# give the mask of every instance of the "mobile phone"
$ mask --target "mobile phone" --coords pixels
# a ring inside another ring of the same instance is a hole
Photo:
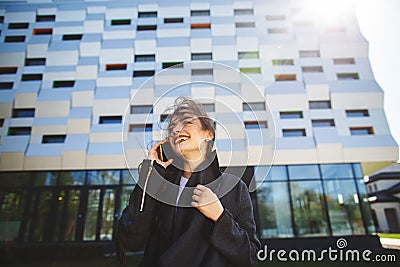
[[[157,151],[159,159],[164,162],[168,161],[169,159],[173,158],[174,153],[169,142],[168,141],[160,145]]]

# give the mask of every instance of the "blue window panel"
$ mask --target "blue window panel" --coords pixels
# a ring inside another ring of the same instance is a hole
[[[65,142],[66,136],[67,135],[43,135],[42,140],[42,144],[63,144]]]
[[[288,180],[287,170],[285,165],[281,165],[283,166],[259,166],[255,167],[255,177],[256,181],[267,181],[265,182],[272,181],[284,181]]]
[[[288,168],[289,178],[290,180],[307,179],[320,179],[320,174],[319,170],[318,165],[314,165],[310,164],[308,165],[289,165]]]
[[[95,185],[105,185],[118,184],[120,183],[121,171],[119,170],[102,170],[100,171],[88,171],[88,176],[87,178],[88,184]]]
[[[121,124],[122,122],[122,116],[100,116],[99,119],[99,124]]]
[[[322,178],[337,178],[342,179],[349,178],[353,178],[352,164],[320,164],[321,168]]]
[[[354,175],[354,176],[358,178],[362,178],[364,176],[363,173],[361,166],[361,164],[357,163],[353,163],[355,164],[351,164],[353,165]]]

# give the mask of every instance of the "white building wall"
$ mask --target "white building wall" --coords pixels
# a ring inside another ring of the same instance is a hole
[[[368,44],[360,33],[353,15],[340,20],[339,30],[329,30],[308,15],[300,1],[145,1],[82,1],[76,5],[65,6],[62,1],[30,2],[24,5],[0,4],[3,17],[0,39],[0,67],[17,67],[16,74],[0,74],[0,81],[5,88],[0,91],[0,118],[3,122],[0,127],[0,170],[77,169],[125,168],[124,153],[129,154],[132,162],[139,163],[143,155],[128,130],[122,123],[144,123],[146,119],[137,119],[129,113],[129,106],[155,104],[166,89],[192,79],[190,71],[180,69],[175,76],[160,76],[149,82],[147,77],[134,76],[137,71],[161,72],[163,63],[191,61],[193,53],[211,53],[213,61],[244,72],[254,83],[262,94],[254,93],[238,83],[240,76],[227,76],[217,70],[211,75],[200,77],[208,82],[229,84],[234,92],[249,102],[267,101],[264,119],[268,121],[264,142],[251,138],[253,143],[246,146],[246,139],[253,134],[244,129],[243,120],[231,121],[227,113],[232,112],[239,118],[251,120],[243,113],[241,101],[210,85],[181,90],[182,94],[215,102],[215,118],[230,121],[225,125],[234,133],[229,136],[223,129],[217,130],[217,146],[223,164],[240,165],[247,161],[252,165],[269,164],[274,154],[274,164],[397,161],[398,147],[391,135],[383,110],[383,92],[375,81],[368,60]],[[153,125],[153,139],[160,138],[157,127],[163,108],[156,106],[150,120]],[[98,125],[101,116],[122,116],[121,124],[113,125]],[[43,144],[43,135],[65,135],[64,144]],[[14,114],[16,109],[35,109],[34,118],[17,118]],[[13,127],[31,127],[30,135],[14,136],[9,133]],[[310,109],[310,101],[330,101],[330,109]],[[372,134],[352,136],[351,129],[371,126]],[[346,115],[346,110],[368,110],[368,116],[351,118]],[[280,112],[302,112],[302,119],[282,119]],[[43,74],[39,81],[21,81],[24,74]],[[334,120],[334,126],[318,127],[312,124],[317,120]],[[36,15],[55,15],[55,21],[37,22]],[[286,137],[286,130],[304,130],[305,136]],[[8,29],[9,23],[29,23],[28,29]],[[106,71],[109,64],[126,64],[126,70]],[[40,66],[28,66],[27,60],[45,58],[45,63]],[[25,36],[25,41],[13,43],[5,42],[8,36]],[[134,58],[139,55],[154,55],[154,61],[140,62]],[[47,35],[33,35],[38,28],[51,28],[53,33]],[[53,87],[56,81],[74,81],[73,85],[60,88]],[[62,37],[69,34],[82,34],[81,40],[67,41]],[[156,25],[156,30],[139,31],[137,25]],[[192,29],[191,24],[211,23],[208,29]],[[157,12],[157,17],[148,18],[140,17],[140,12]],[[210,15],[192,16],[191,11],[209,10]],[[166,107],[177,97],[178,93],[160,102]],[[354,79],[339,80],[338,74],[355,74]],[[182,18],[182,23],[165,23],[164,18]],[[336,65],[333,60],[345,58],[355,62]],[[306,67],[322,67],[322,71],[308,72]],[[239,58],[246,53],[259,53],[253,58]],[[118,20],[128,20],[127,25],[111,25]],[[278,81],[279,77],[292,77],[290,81]],[[271,156],[255,157],[262,152]],[[254,74],[245,70],[256,69]],[[303,56],[307,51],[315,54]],[[255,152],[248,157],[248,150]],[[276,16],[273,21],[267,17]]]

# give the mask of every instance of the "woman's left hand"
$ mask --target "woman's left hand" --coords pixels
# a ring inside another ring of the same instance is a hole
[[[215,193],[210,189],[200,184],[196,186],[193,192],[192,201],[191,205],[199,210],[203,214],[208,218],[216,222],[223,213],[224,209],[219,199]]]

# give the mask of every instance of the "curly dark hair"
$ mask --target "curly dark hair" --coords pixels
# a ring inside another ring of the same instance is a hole
[[[176,99],[173,105],[166,110],[163,114],[169,114],[168,117],[169,124],[168,122],[167,133],[170,137],[172,130],[171,123],[174,118],[180,118],[184,119],[183,115],[188,113],[200,120],[203,130],[207,130],[211,132],[213,137],[213,142],[215,139],[215,128],[213,120],[208,116],[202,104],[192,98],[186,97],[181,96]]]

